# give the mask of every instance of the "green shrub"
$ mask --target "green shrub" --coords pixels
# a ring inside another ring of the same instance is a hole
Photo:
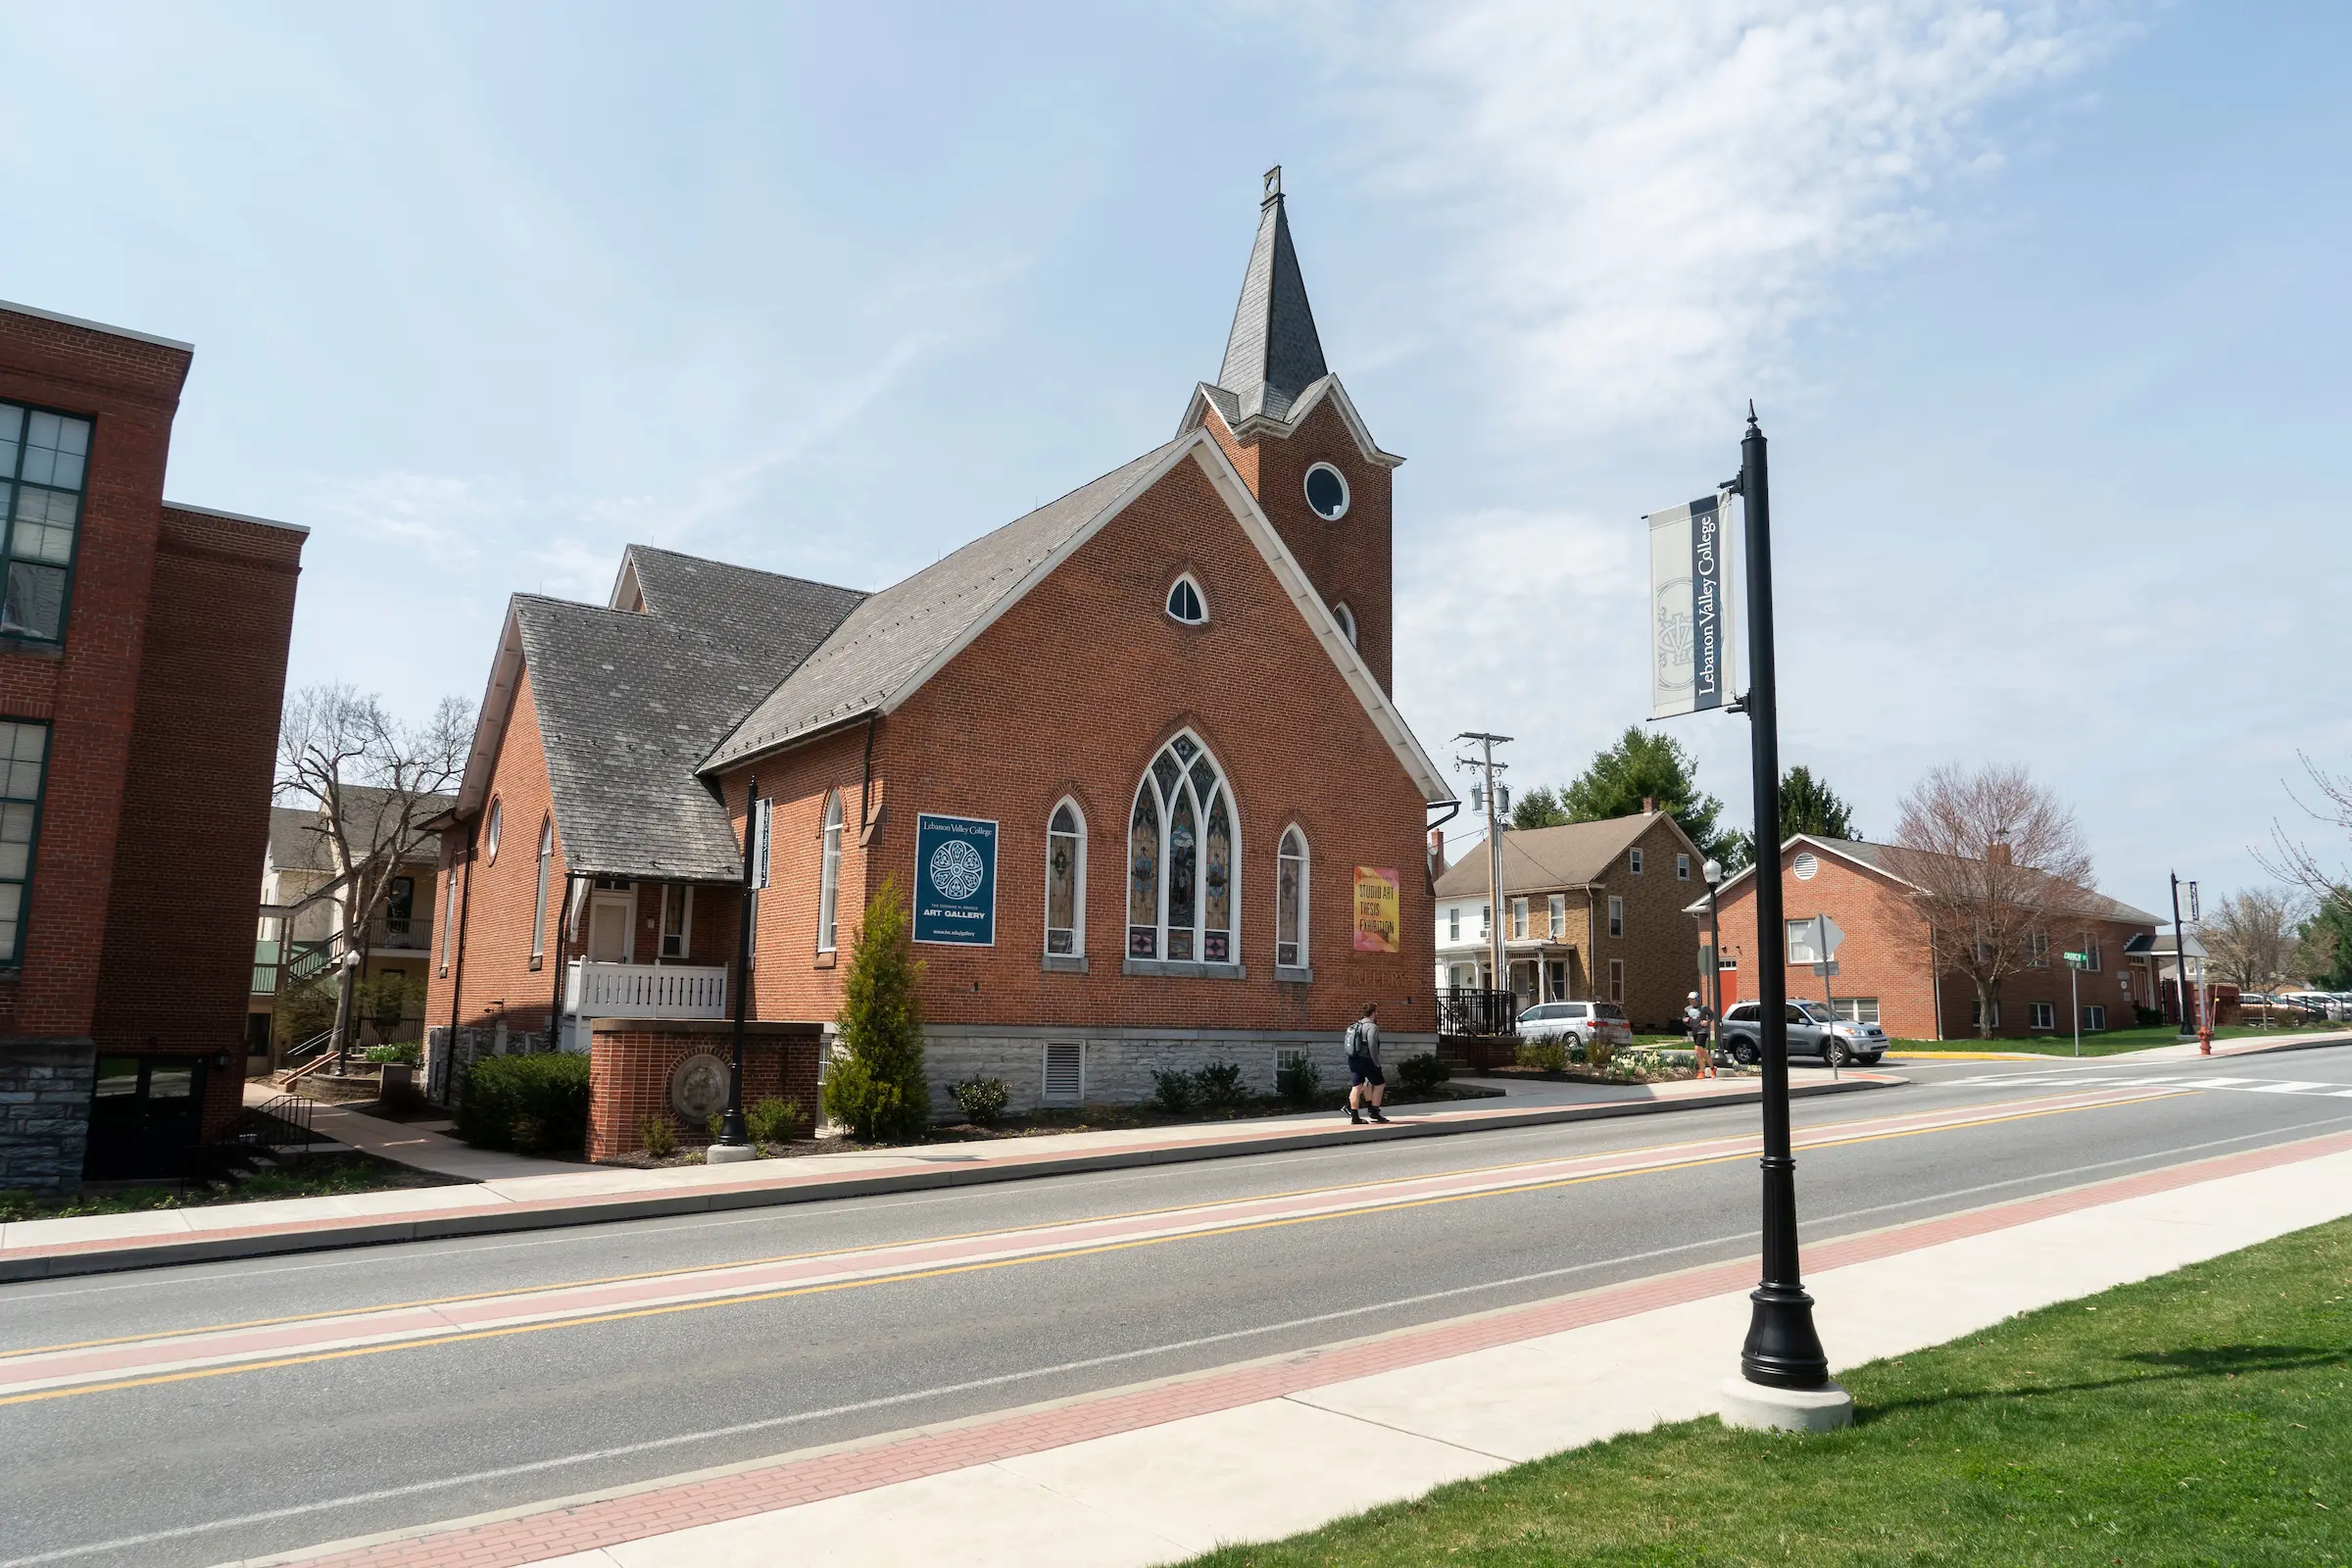
[[[976,1078],[950,1086],[949,1094],[970,1122],[981,1127],[993,1127],[1004,1112],[1009,1101],[1009,1091],[1002,1080],[994,1078]]]
[[[419,1046],[416,1041],[370,1047],[364,1054],[364,1059],[372,1063],[416,1065],[419,1061]]]
[[[1321,1091],[1321,1072],[1310,1057],[1302,1054],[1281,1063],[1275,1075],[1276,1092],[1286,1102],[1298,1106],[1312,1105]]]
[[[1450,1079],[1450,1067],[1434,1054],[1425,1053],[1405,1059],[1398,1064],[1398,1073],[1403,1087],[1410,1093],[1428,1094]]]
[[[1154,1098],[1161,1108],[1172,1114],[1186,1114],[1195,1108],[1199,1100],[1198,1086],[1194,1075],[1187,1070],[1152,1068],[1152,1075],[1154,1085]]]
[[[2156,1027],[2164,1022],[2164,1015],[2161,1009],[2137,1005],[2134,1010],[2135,1021],[2138,1026],[2144,1028]]]
[[[1212,1108],[1224,1109],[1233,1108],[1246,1103],[1250,1097],[1243,1083],[1243,1071],[1239,1062],[1212,1062],[1198,1069],[1194,1076],[1198,1092],[1202,1102]]]
[[[338,1004],[338,986],[330,970],[288,986],[278,998],[272,1013],[272,1029],[277,1046],[284,1047],[300,1044],[331,1028]]]
[[[456,1118],[458,1136],[476,1147],[575,1154],[584,1152],[588,1119],[590,1063],[588,1056],[563,1053],[547,1053],[524,1055],[489,1056],[475,1062],[466,1075]]]
[[[838,1020],[838,1051],[823,1090],[827,1114],[846,1125],[858,1142],[918,1137],[930,1121],[930,1097],[924,1072],[920,1015],[915,988],[922,966],[911,955],[907,916],[894,878],[886,878],[867,905],[844,986],[845,1000]]]
[[[676,1152],[679,1145],[679,1128],[674,1118],[665,1112],[656,1112],[640,1120],[638,1131],[646,1152],[657,1158],[668,1158]]]
[[[749,1108],[746,1114],[747,1130],[755,1144],[781,1144],[789,1141],[793,1131],[802,1118],[798,1101],[767,1096]]]
[[[1568,1064],[1568,1047],[1559,1039],[1544,1040],[1524,1040],[1517,1046],[1515,1056],[1516,1064],[1521,1067],[1548,1071],[1564,1071]]]

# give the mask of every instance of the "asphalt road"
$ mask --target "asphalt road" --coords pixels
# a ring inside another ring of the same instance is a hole
[[[211,1325],[321,1314],[1008,1230],[1044,1230],[1030,1251],[983,1266],[937,1268],[399,1346],[372,1347],[0,1400],[0,1564],[203,1564],[487,1510],[1246,1359],[1754,1252],[1757,1180],[1752,1156],[1669,1161],[1661,1168],[1050,1252],[1056,1228],[1095,1219],[1753,1134],[1753,1106],[1029,1181],[958,1191],[0,1287],[0,1356],[101,1339],[135,1342]],[[1808,1239],[1858,1231],[2352,1126],[2351,1047],[2208,1063],[1973,1063],[1908,1069],[1905,1088],[1797,1102],[1799,1132],[1933,1110],[1999,1108],[1994,1119],[1799,1152],[1799,1205]],[[2055,1110],[2047,1103],[2083,1087],[2159,1073],[2190,1080],[2188,1091],[2098,1108]]]

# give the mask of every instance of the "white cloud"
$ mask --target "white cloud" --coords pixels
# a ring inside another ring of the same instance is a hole
[[[1721,399],[1693,396],[1694,387],[1756,387],[1796,322],[1826,307],[1838,272],[1934,232],[1936,187],[1997,168],[2000,155],[1979,123],[1989,105],[2066,79],[2104,50],[2117,29],[2079,5],[1939,0],[1837,7],[1742,0],[1672,8],[1648,0],[1476,0],[1432,12],[1385,7],[1346,19],[1320,13],[1317,40],[1342,39],[1334,94],[1370,131],[1365,155],[1377,179],[1439,206],[1459,234],[1440,298],[1461,313],[1452,325],[1493,363],[1506,409],[1531,422],[1594,428],[1719,416]]]

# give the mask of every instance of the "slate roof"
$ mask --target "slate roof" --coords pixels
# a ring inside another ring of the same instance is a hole
[[[1623,817],[1529,830],[1503,831],[1504,896],[1580,886],[1596,881],[1608,866],[1659,819],[1657,815],[1639,813]],[[1483,896],[1489,891],[1489,846],[1483,843],[1438,878],[1435,892],[1441,898]]]
[[[1864,865],[1898,882],[1909,883],[1895,863],[1897,855],[1919,853],[1865,841],[1837,839],[1813,834],[1792,835],[1782,847],[1784,853],[1800,839],[1807,844]],[[2122,923],[2154,925],[2163,923],[2160,917],[2111,898],[2093,889],[2084,889],[2089,898],[2083,911],[2088,916]],[[1718,898],[1726,896],[1755,872],[1752,864],[1730,877],[1718,888]],[[1704,906],[1704,896],[1688,907],[1694,910]]]
[[[632,545],[626,563],[634,566],[647,611],[636,612],[520,594],[512,604],[530,674],[568,871],[665,880],[739,880],[742,865],[729,818],[696,772],[702,759],[867,597],[858,591]]]
[[[1269,186],[1219,374],[1211,392],[1230,424],[1260,414],[1279,419],[1286,417],[1293,403],[1328,370],[1292,238],[1279,184],[1279,170],[1268,173]]]
[[[318,807],[272,807],[269,849],[270,864],[278,870],[304,870],[332,873],[332,858],[323,829],[323,814]],[[391,792],[372,787],[348,785],[343,791],[347,835],[355,850],[365,853],[382,830],[379,819]],[[420,823],[455,804],[455,795],[428,796],[415,818]],[[428,834],[421,843],[409,848],[408,859],[429,859],[435,857],[436,843]]]
[[[1180,436],[992,532],[858,605],[828,638],[702,760],[706,770],[721,767],[814,731],[872,713],[1017,588],[1035,568],[1120,498],[1187,437]]]

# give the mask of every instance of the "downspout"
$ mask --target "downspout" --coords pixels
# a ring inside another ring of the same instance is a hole
[[[877,715],[869,711],[866,720],[860,782],[859,808],[859,841],[862,846],[871,828],[868,798]]]
[[[1605,897],[1605,885],[1589,883],[1586,888],[1588,906],[1588,944],[1585,956],[1587,971],[1586,980],[1587,1002],[1596,1003],[1601,1000],[1597,993],[1595,973],[1599,962],[1597,945],[1597,897]],[[1596,896],[1596,889],[1602,890]]]

